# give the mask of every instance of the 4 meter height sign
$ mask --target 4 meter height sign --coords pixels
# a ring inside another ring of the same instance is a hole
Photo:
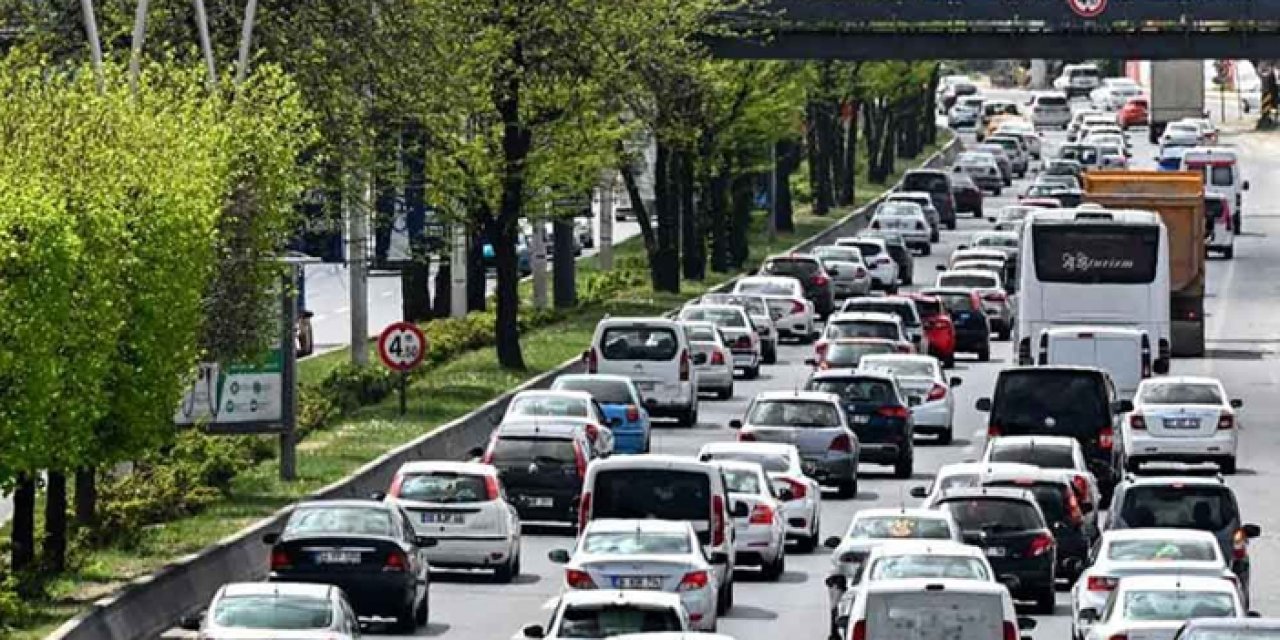
[[[380,335],[378,342],[378,354],[383,363],[389,368],[402,374],[399,385],[400,405],[400,414],[405,415],[406,408],[407,373],[421,364],[424,358],[427,345],[425,336],[415,324],[407,322],[396,322],[386,327]]]

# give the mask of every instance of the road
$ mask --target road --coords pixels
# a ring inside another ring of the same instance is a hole
[[[1262,525],[1264,536],[1252,546],[1255,577],[1274,576],[1280,569],[1280,551],[1276,547],[1280,513],[1268,491],[1280,480],[1280,470],[1267,462],[1280,454],[1280,442],[1265,419],[1280,410],[1279,379],[1273,359],[1280,342],[1280,315],[1274,312],[1280,293],[1280,247],[1266,240],[1271,231],[1280,234],[1280,210],[1267,206],[1280,200],[1280,185],[1260,179],[1280,169],[1280,159],[1268,151],[1280,143],[1280,139],[1252,134],[1225,137],[1224,142],[1239,147],[1246,177],[1253,177],[1254,191],[1246,195],[1247,234],[1237,240],[1235,261],[1210,261],[1207,309],[1210,358],[1173,361],[1173,372],[1220,376],[1233,396],[1245,399],[1239,473],[1227,481],[1237,491],[1246,520]],[[544,604],[561,590],[561,568],[547,561],[548,550],[571,547],[573,540],[567,532],[542,531],[525,534],[523,554],[524,574],[512,585],[488,584],[485,576],[446,572],[435,577],[431,590],[431,621],[418,635],[461,639],[510,637],[526,624],[547,622]],[[864,466],[860,494],[854,501],[841,501],[828,494],[823,505],[823,536],[840,534],[858,509],[916,503],[908,495],[909,487],[926,483],[940,465],[978,457],[984,444],[985,422],[973,406],[977,397],[990,395],[996,373],[1011,362],[1010,344],[994,343],[992,363],[961,358],[952,374],[964,379],[957,392],[956,439],[949,447],[926,445],[916,449],[916,475],[908,482],[891,479],[888,467]],[[771,640],[782,636],[797,640],[824,640],[827,632],[826,590],[823,581],[830,565],[829,555],[821,549],[809,555],[789,554],[786,572],[778,583],[765,583],[742,571],[735,606],[720,623],[720,631],[741,640]],[[759,391],[791,388],[803,382],[809,370],[802,363],[812,348],[785,344],[777,365],[765,368],[759,380],[737,382],[737,395],[729,401],[703,401],[700,424],[689,430],[661,424],[653,435],[656,452],[693,455],[704,442],[734,438],[727,421],[741,417],[750,398]],[[957,231],[945,232],[930,258],[916,258],[917,274],[928,274],[974,231],[990,226],[986,223],[964,217]],[[1068,640],[1068,594],[1060,591],[1056,615],[1038,617],[1039,626],[1031,635],[1037,640]],[[1266,614],[1280,614],[1280,583],[1254,578],[1254,607]],[[1137,164],[1149,164],[1154,152],[1141,129],[1132,133]],[[1015,188],[1002,197],[986,200],[989,213],[1014,199]],[[1046,133],[1051,148],[1062,141],[1061,132]]]

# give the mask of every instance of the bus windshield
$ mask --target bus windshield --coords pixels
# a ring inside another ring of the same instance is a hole
[[[1042,282],[1065,283],[1145,284],[1154,281],[1158,265],[1159,229],[1154,226],[1082,225],[1041,225],[1033,228],[1032,237],[1036,276]]]

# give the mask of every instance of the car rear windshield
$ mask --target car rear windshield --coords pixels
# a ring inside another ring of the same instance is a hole
[[[911,303],[903,302],[857,301],[852,301],[844,305],[842,312],[871,312],[886,313],[899,316],[907,327],[919,325],[919,320]]]
[[[584,638],[597,639],[623,635],[653,632],[681,632],[681,619],[673,609],[643,607],[621,604],[606,605],[574,606],[565,609],[557,636],[559,638]]]
[[[882,557],[870,568],[870,580],[908,579],[919,578],[950,579],[988,580],[992,579],[981,560],[972,557],[958,556],[926,555],[906,555]]]
[[[841,423],[839,413],[840,409],[831,403],[825,402],[787,399],[789,400],[767,400],[756,402],[753,406],[747,421],[753,425],[764,426],[779,426],[825,428],[839,427]]]
[[[988,461],[995,462],[1022,463],[1044,468],[1057,469],[1071,469],[1075,466],[1073,452],[1070,447],[1055,445],[1003,444],[998,440],[994,440]]]
[[[285,535],[355,534],[389,536],[392,531],[392,523],[389,512],[382,508],[351,506],[324,506],[302,508],[295,510],[285,528]]]
[[[687,307],[681,311],[681,320],[704,321],[711,322],[717,325],[726,327],[741,328],[747,327],[747,322],[741,309],[724,309],[700,307]]]
[[[626,382],[586,377],[564,379],[557,380],[556,389],[588,392],[599,404],[630,404],[633,400],[630,387]]]
[[[690,341],[701,342],[723,342],[720,335],[714,327],[706,326],[685,326],[685,331],[687,336]]]
[[[971,288],[993,288],[997,286],[997,279],[992,277],[978,274],[945,274],[940,276],[938,282],[939,286]]]
[[[563,464],[574,464],[576,460],[576,452],[573,440],[566,438],[500,437],[495,444],[492,459],[494,463],[513,462],[547,462]]]
[[[728,491],[739,493],[758,495],[762,493],[762,485],[759,474],[745,469],[722,469],[722,474],[724,478]]]
[[[805,259],[776,258],[765,261],[761,273],[772,275],[785,275],[806,278],[818,272],[819,266],[816,260]]]
[[[1234,599],[1230,593],[1218,591],[1190,591],[1179,589],[1162,589],[1160,590],[1132,590],[1124,593],[1123,619],[1134,621],[1182,621],[1192,618],[1212,618],[1235,617],[1237,613]]]
[[[895,353],[895,348],[891,345],[877,342],[857,343],[837,342],[830,346],[824,358],[829,367],[846,367],[855,368],[859,366],[862,358],[867,355]]]
[[[813,253],[823,259],[828,260],[851,262],[861,262],[861,254],[857,249],[850,247],[841,247],[829,246],[816,249]]]
[[[332,623],[333,611],[329,600],[312,597],[269,595],[230,595],[219,600],[211,616],[216,626],[234,628],[282,630],[298,630],[327,629]]]
[[[944,193],[949,192],[949,186],[946,177],[935,173],[919,172],[908,172],[903,178],[902,191],[916,191]]]
[[[1210,562],[1217,559],[1216,543],[1206,541],[1155,539],[1136,539],[1132,540],[1113,540],[1108,544],[1107,559],[1114,561],[1152,561],[1156,560],[1177,561],[1199,561]]]
[[[847,243],[848,245],[859,249],[860,252],[864,258],[877,255],[882,253],[882,248],[878,243],[864,242],[854,242],[852,243]]]
[[[510,404],[506,414],[513,416],[544,416],[577,417],[584,418],[589,417],[590,413],[587,402],[577,398],[570,398],[539,395],[535,396],[516,397]]]
[[[761,316],[768,315],[767,305],[763,299],[754,296],[722,295],[711,294],[705,297],[705,302],[709,304],[722,304],[738,306],[744,308],[749,315],[757,315]]]
[[[731,452],[716,452],[704,455],[699,458],[705,461],[732,461],[753,462],[761,465],[766,472],[785,472],[791,469],[791,462],[788,457],[780,454],[769,454],[729,451]]]
[[[1112,424],[1104,378],[1096,372],[1044,369],[1035,370],[1007,371],[998,377],[996,393],[990,420],[992,424],[999,424],[1006,435],[1061,435],[1082,438],[1091,438],[1101,429]]]
[[[406,474],[402,476],[397,497],[405,500],[440,503],[455,503],[489,501],[485,478],[480,475],[438,471],[427,473]]]
[[[842,321],[829,325],[826,337],[830,339],[849,338],[875,338],[895,340],[899,339],[899,330],[896,324],[888,322],[862,321]]]
[[[707,473],[656,468],[612,469],[600,472],[596,475],[591,514],[596,518],[647,519],[709,521],[711,486]]]
[[[1028,490],[1033,494],[1046,522],[1051,524],[1066,521],[1064,490],[1071,490],[1062,485],[1038,482],[1029,484],[1017,481],[996,481],[986,483],[986,486],[1020,488]]]
[[[736,287],[739,291],[770,295],[789,296],[794,294],[795,290],[793,286],[781,282],[763,281],[745,281],[737,284]]]
[[[1029,503],[1020,500],[989,497],[982,497],[945,501],[943,506],[956,520],[963,530],[974,531],[1008,532],[1034,530],[1044,528],[1044,523],[1036,508]]]
[[[1069,71],[1069,76],[1074,78],[1077,77],[1093,77],[1095,78],[1099,76],[1099,72],[1096,68],[1090,67],[1083,67],[1079,68],[1076,68]]]
[[[617,531],[589,532],[583,541],[582,550],[588,553],[617,555],[662,554],[685,554],[693,552],[689,535],[671,532]]]
[[[675,331],[667,327],[610,327],[605,330],[601,339],[603,358],[610,360],[669,361],[676,357],[679,343]]]
[[[974,302],[972,296],[966,293],[936,293],[935,295],[942,300],[942,302],[949,311],[973,312],[977,310]]]
[[[806,384],[806,390],[817,391],[836,394],[845,402],[873,403],[878,404],[893,402],[897,400],[892,384],[880,378],[852,378],[827,378],[811,380]]]
[[[939,315],[947,312],[939,298],[938,300],[916,300],[915,304],[918,311],[921,316],[927,318]]]
[[[1036,106],[1047,107],[1067,107],[1069,104],[1066,98],[1062,96],[1042,96],[1037,99]]]
[[[951,538],[951,531],[946,520],[936,517],[925,518],[905,515],[893,515],[889,516],[874,516],[858,518],[851,524],[847,537],[862,539],[938,539],[945,540]]]
[[[1233,523],[1237,517],[1235,501],[1228,488],[1215,486],[1186,486],[1175,483],[1170,485],[1132,486],[1126,491],[1122,508],[1123,519],[1132,528],[1158,527],[1190,528],[1213,532],[1220,531]]]
[[[1176,404],[1194,404],[1217,405],[1223,402],[1216,385],[1200,383],[1161,383],[1144,386],[1138,401],[1145,404],[1171,405]]]

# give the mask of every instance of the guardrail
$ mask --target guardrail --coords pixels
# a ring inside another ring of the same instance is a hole
[[[289,507],[195,554],[180,559],[150,575],[131,582],[116,593],[94,603],[91,608],[57,628],[46,640],[139,640],[157,637],[176,624],[179,619],[202,610],[219,587],[229,582],[254,581],[267,577],[268,547],[261,541],[264,533],[280,530],[293,507]],[[503,414],[510,399],[521,390],[548,388],[558,375],[580,372],[583,364],[576,358],[527,382],[471,412],[373,460],[349,476],[313,493],[308,499],[322,499],[364,497],[388,487],[393,473],[406,461],[426,459],[463,459],[471,449],[489,441],[496,419]],[[829,228],[797,244],[791,251],[804,251],[842,235],[854,233],[864,225],[875,205],[882,199],[883,195],[832,224]],[[923,163],[924,167],[939,167],[951,162],[960,149],[958,137]],[[715,291],[728,291],[736,281],[736,277],[716,287]]]

